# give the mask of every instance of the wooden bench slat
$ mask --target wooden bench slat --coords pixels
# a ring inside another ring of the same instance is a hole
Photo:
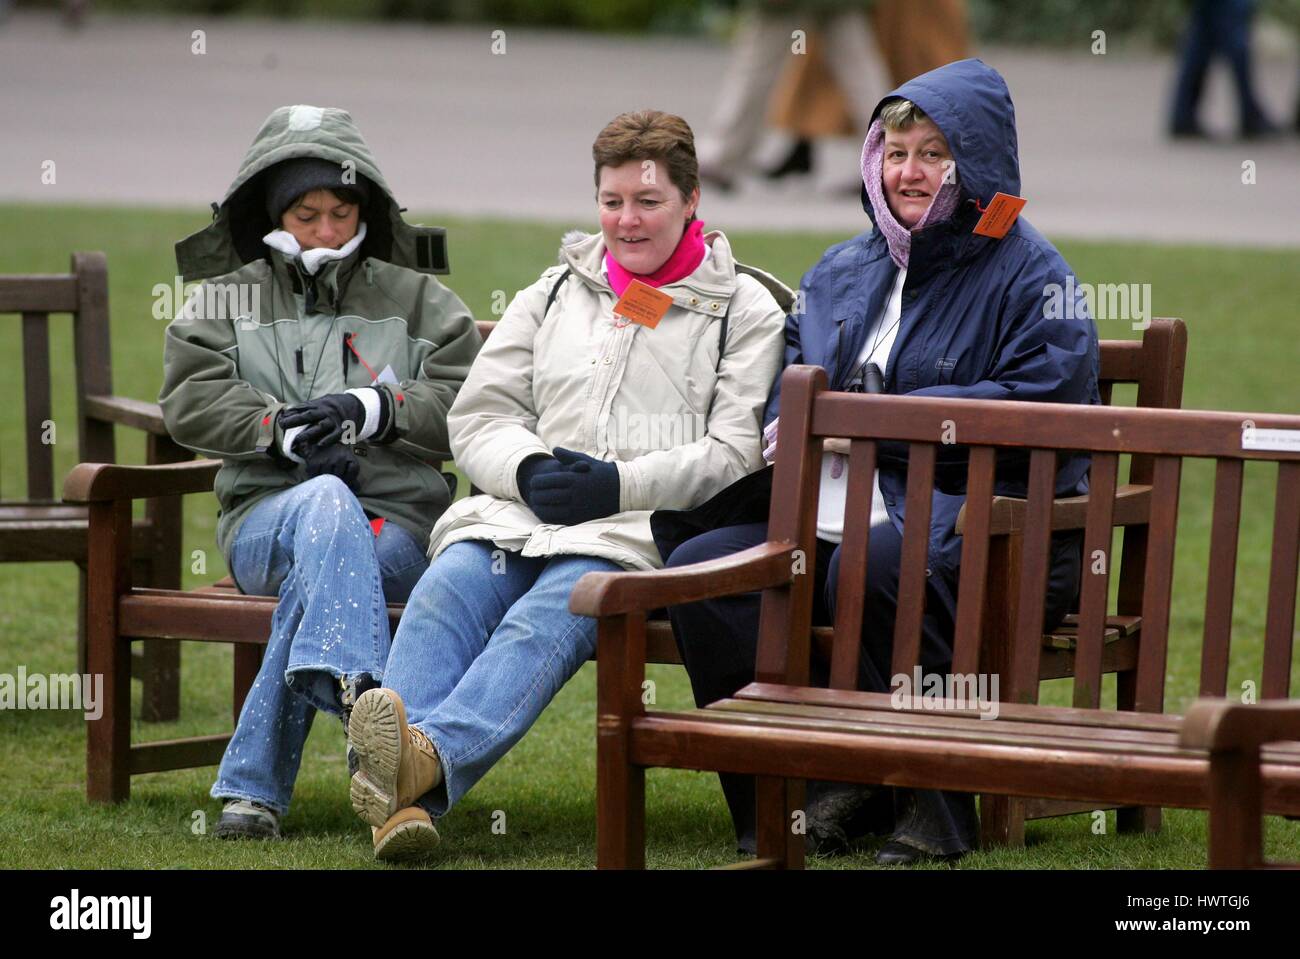
[[[1262,682],[1260,688],[1261,698],[1286,698],[1289,693],[1290,676],[1296,617],[1296,585],[1300,562],[1300,462],[1279,463],[1274,512],[1274,521],[1265,630]]]
[[[76,275],[66,274],[29,274],[25,275],[7,275],[0,278],[0,313],[20,313],[34,311],[53,313],[67,313],[76,311],[78,307],[78,288]]]
[[[119,602],[119,636],[129,639],[173,639],[189,641],[231,643],[257,647],[265,647],[278,599],[271,596],[249,596],[237,592],[233,586],[188,591],[135,588],[123,594]],[[648,661],[660,664],[680,664],[681,660],[669,622],[653,620],[646,629],[646,655]],[[389,605],[390,629],[395,633],[404,607]]]
[[[144,773],[202,766],[218,765],[231,738],[231,734],[215,734],[174,740],[160,741],[133,745],[130,749],[130,771],[132,775]]]
[[[1055,631],[1043,635],[1042,644],[1045,649],[1070,650],[1078,650],[1078,627],[1059,627]],[[1100,656],[1106,644],[1114,643],[1123,637],[1122,631],[1107,623],[1102,634],[1102,648],[1098,654]]]
[[[0,524],[46,523],[51,522],[80,522],[84,524],[88,521],[88,509],[83,505],[74,505],[62,504],[52,500],[45,501],[0,502]]]
[[[1175,729],[1139,729],[1091,724],[1036,722],[1030,717],[1008,723],[983,718],[971,710],[946,709],[939,710],[890,708],[882,704],[866,709],[859,709],[749,700],[723,699],[705,707],[710,711],[825,721],[884,732],[897,728],[924,734],[939,735],[949,728],[971,734],[976,738],[993,737],[988,741],[1000,741],[998,737],[1027,738],[1039,744],[1064,739],[1106,744],[1122,749],[1127,744],[1143,747],[1178,748],[1182,717],[1174,716],[1180,721]],[[1272,761],[1300,763],[1300,743],[1267,745],[1263,751]]]
[[[139,429],[148,433],[164,436],[169,436],[159,404],[121,396],[103,395],[89,395],[83,398],[83,412],[87,417],[109,423],[119,424]]]
[[[1050,519],[1053,502],[1057,457],[1054,451],[1036,449],[1031,452],[1027,488],[1028,496],[1020,580],[1014,587],[1018,589],[1017,612],[1014,633],[1015,650],[1012,663],[1009,696],[1016,701],[1036,702],[1039,682],[1039,659],[1049,570],[1051,565]]]
[[[1141,615],[1135,615],[1113,614],[1106,617],[1106,625],[1108,630],[1116,630],[1121,637],[1137,634],[1141,628]],[[1077,637],[1078,619],[1078,614],[1071,613],[1066,615],[1059,626],[1052,633],[1044,634],[1045,640],[1044,645],[1050,645],[1045,638],[1058,633],[1072,637]]]
[[[1300,450],[1275,451],[1241,447],[1241,422],[1249,417],[1259,430],[1292,428],[1295,414],[1171,409],[1046,403],[1017,400],[966,399],[961,401],[962,423],[960,441],[966,446],[995,445],[1005,448],[1070,452],[1080,448],[1079,433],[1088,434],[1087,448],[1094,452],[1160,456],[1176,442],[1180,457],[1239,458],[1248,460],[1300,462]],[[827,391],[818,396],[811,433],[819,443],[821,437],[869,438],[910,443],[935,434],[940,423],[952,415],[952,399],[937,397],[910,397],[907,406],[896,404],[897,397],[889,394],[853,394]],[[1014,422],[1018,432],[1013,441],[1005,436],[1008,422]],[[1197,426],[1189,429],[1187,414],[1195,414]],[[782,386],[782,410],[786,408]]]
[[[1226,693],[1231,637],[1231,622],[1234,597],[1244,463],[1240,460],[1223,459],[1217,461],[1207,576],[1205,615],[1202,648],[1200,690],[1201,696],[1222,696]]]
[[[1082,708],[1095,708],[1100,704],[1102,671],[1102,658],[1109,590],[1114,506],[1118,469],[1118,457],[1112,453],[1093,454],[1089,476],[1090,497],[1083,544],[1073,699],[1074,706]]]
[[[796,731],[819,729],[863,736],[937,740],[998,746],[1052,749],[1070,749],[1149,757],[1204,755],[1200,751],[1178,747],[1176,733],[1146,734],[1152,738],[1132,737],[1121,742],[1086,734],[1092,727],[1072,727],[1084,730],[1085,734],[1073,736],[1022,733],[1018,724],[983,722],[980,727],[967,728],[938,713],[915,713],[911,723],[891,723],[885,711],[863,713],[860,720],[838,720],[816,716],[773,711],[765,704],[751,702],[749,710],[739,711],[707,709],[702,712],[719,721]]]
[[[1091,722],[1103,727],[1157,730],[1178,730],[1181,721],[1176,715],[1160,713],[1143,713],[1124,710],[1083,710],[1072,707],[1061,707],[1001,702],[998,722],[1045,722],[1077,725]],[[890,693],[873,693],[761,683],[752,683],[737,691],[732,698],[760,701],[802,703],[865,709],[893,709]]]
[[[912,664],[918,661],[926,596],[926,578],[929,574],[927,554],[929,543],[936,452],[934,443],[910,443],[908,451],[908,461],[904,528],[899,565],[898,601],[896,605],[891,667],[893,674],[909,672]]]
[[[42,311],[30,311],[22,313],[22,343],[28,494],[31,499],[53,499],[54,480],[53,473],[53,444],[43,442],[44,423],[51,421],[52,411],[48,315]]]
[[[1176,533],[1182,460],[1180,456],[1163,455],[1154,457],[1152,501],[1142,605],[1143,625],[1135,692],[1135,708],[1139,711],[1160,711],[1163,707],[1164,680],[1173,582]]]
[[[836,618],[831,662],[830,685],[835,688],[853,689],[857,686],[867,574],[867,561],[876,465],[876,444],[869,440],[854,440],[850,445],[843,534],[836,597]]]
[[[724,699],[711,704],[705,709],[710,711],[825,721],[839,724],[845,728],[869,727],[876,731],[913,730],[919,734],[940,735],[947,729],[974,734],[977,738],[992,734],[992,727],[999,727],[1001,735],[1013,738],[1023,736],[1034,740],[1083,739],[1116,743],[1122,742],[1176,746],[1178,730],[1137,730],[1119,727],[1100,729],[1067,724],[1036,723],[1031,721],[1004,723],[984,719],[958,710],[919,711],[885,708],[859,709],[749,700]]]
[[[1136,636],[1122,636],[1105,644],[1102,656],[1102,668],[1104,673],[1119,673],[1121,698],[1124,684],[1124,674],[1133,674],[1137,667],[1140,638]],[[1062,649],[1044,647],[1040,654],[1039,681],[1074,677],[1074,652],[1073,648]],[[1122,701],[1118,704],[1123,709],[1131,708]]]
[[[89,533],[87,520],[33,521],[7,522],[0,518],[0,553],[7,562],[81,562],[85,559]],[[131,547],[137,556],[146,555],[153,545],[157,535],[145,519],[133,522]]]
[[[958,601],[952,672],[965,674],[978,670],[989,565],[989,539],[997,453],[990,447],[978,447],[970,451]]]

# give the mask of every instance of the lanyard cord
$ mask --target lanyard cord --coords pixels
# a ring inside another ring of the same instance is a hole
[[[323,340],[308,388],[306,397],[307,401],[313,399],[314,383],[319,371],[325,349],[332,340],[332,336],[337,322],[337,314],[335,314],[331,321],[330,327]]]
[[[862,381],[866,368],[871,362],[876,349],[884,338],[901,322],[902,311],[900,306],[899,316],[891,325],[882,332],[878,329],[881,324],[877,323],[877,333],[870,348],[867,353],[866,358],[857,366],[847,383],[851,386],[856,381]]]

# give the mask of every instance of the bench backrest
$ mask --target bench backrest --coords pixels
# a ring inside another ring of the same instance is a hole
[[[72,313],[79,455],[80,462],[116,462],[112,424],[88,417],[83,405],[86,395],[112,394],[106,257],[100,252],[73,254],[70,274],[16,275],[0,276],[0,314],[21,314],[25,437],[28,501],[54,501],[54,445],[46,440],[45,424],[52,419],[51,385],[52,373],[49,343],[49,316],[56,313]]]
[[[1029,451],[1028,489],[1011,667],[1014,689],[1036,689],[1048,574],[1058,453],[1091,452],[1091,487],[1084,534],[1084,558],[1102,557],[1103,563],[1084,563],[1075,683],[1100,684],[1118,460],[1124,454],[1150,457],[1152,472],[1148,547],[1142,585],[1142,630],[1136,679],[1138,710],[1160,711],[1170,618],[1175,538],[1182,460],[1191,456],[1215,459],[1216,476],[1205,606],[1201,693],[1221,696],[1225,694],[1244,462],[1253,459],[1279,463],[1260,696],[1273,699],[1288,696],[1300,549],[1300,444],[1285,445],[1300,435],[1300,416],[865,395],[828,392],[824,370],[798,365],[785,371],[769,538],[797,544],[809,558],[814,550],[822,438],[850,438],[847,503],[870,503],[878,440],[908,443],[908,474],[891,673],[910,675],[919,658],[936,450],[947,434],[968,451],[966,523],[963,537],[953,673],[970,674],[978,671],[996,452],[1002,450]],[[757,676],[759,681],[807,685],[813,576],[793,576],[790,584],[764,591]],[[832,687],[855,688],[869,532],[869,509],[846,512],[840,563],[831,670]],[[1291,437],[1270,437],[1265,430],[1295,430]],[[1262,436],[1281,449],[1254,448]]]

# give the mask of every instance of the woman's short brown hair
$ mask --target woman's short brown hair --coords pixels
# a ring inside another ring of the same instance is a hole
[[[593,145],[592,152],[595,165],[594,179],[598,191],[602,166],[620,166],[629,161],[651,159],[664,164],[673,183],[686,201],[700,183],[692,129],[682,117],[655,110],[644,110],[621,114],[614,119],[600,132]]]

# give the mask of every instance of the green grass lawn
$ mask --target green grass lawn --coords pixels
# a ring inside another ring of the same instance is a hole
[[[84,799],[85,738],[80,714],[54,711],[0,712],[0,805],[5,811],[0,861],[9,866],[49,868],[270,867],[336,868],[372,866],[370,834],[349,809],[341,727],[324,717],[310,737],[283,842],[231,844],[210,838],[219,805],[207,795],[214,769],[155,774],[134,779],[131,802],[115,807],[89,806]],[[1063,242],[1060,249],[1084,282],[1151,284],[1155,315],[1183,317],[1190,328],[1185,407],[1294,413],[1300,407],[1294,317],[1296,253]],[[434,865],[461,868],[586,868],[594,864],[594,666],[588,664],[560,694],[532,731],[442,822],[443,850]],[[164,322],[152,318],[153,286],[174,281],[173,243],[206,223],[205,213],[0,206],[0,273],[61,272],[73,250],[105,250],[109,256],[115,392],[154,401],[160,384]],[[1117,836],[1109,813],[1106,835],[1096,835],[1091,817],[1077,816],[1029,824],[1026,848],[978,853],[963,861],[963,868],[1201,868],[1205,860],[1205,820],[1201,812],[1167,811],[1163,832],[1153,837]],[[0,674],[71,672],[74,668],[77,576],[72,565],[0,565]],[[481,319],[552,263],[564,226],[426,219],[448,225],[452,274],[445,280]],[[714,775],[656,770],[648,776],[648,864],[692,869],[731,861],[730,824]],[[1212,474],[1208,464],[1194,463],[1184,471],[1167,702],[1171,709],[1184,708],[1196,692]],[[1258,676],[1271,530],[1272,478],[1248,468],[1229,687]],[[230,648],[188,643],[183,650],[182,720],[172,724],[135,724],[135,740],[168,738],[230,729]],[[765,267],[792,285],[839,234],[737,234],[732,243],[743,260]],[[25,492],[17,322],[8,325],[10,368],[0,383],[0,498]],[[54,321],[56,463],[61,476],[77,461],[68,317]],[[186,502],[184,550],[204,552],[206,575],[185,574],[189,586],[225,575],[214,541],[215,499],[197,495]],[[651,667],[660,708],[687,708],[691,701],[685,674],[675,667]],[[1268,851],[1273,858],[1300,859],[1300,824],[1269,820]],[[119,461],[142,462],[141,437],[119,429]],[[816,868],[869,867],[871,848],[858,855],[813,864]],[[1135,337],[1126,321],[1099,323],[1102,338]],[[1069,685],[1057,682],[1044,689],[1044,702],[1068,704]]]

